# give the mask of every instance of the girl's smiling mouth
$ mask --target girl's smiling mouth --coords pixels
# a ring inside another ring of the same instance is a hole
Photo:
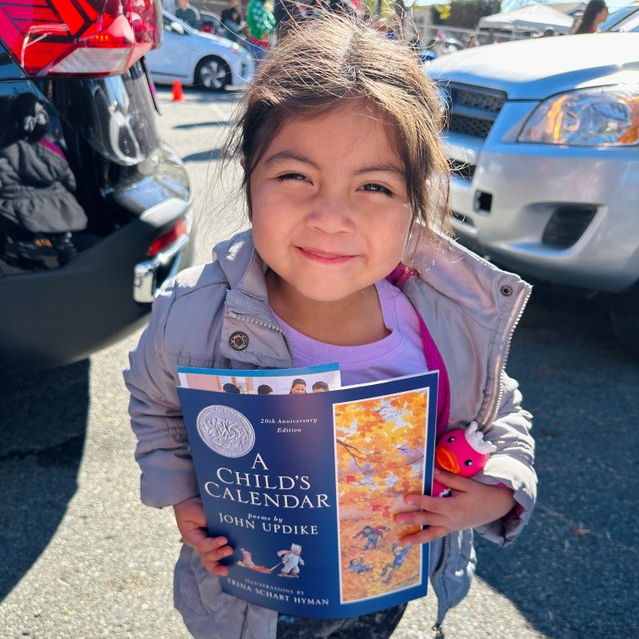
[[[356,255],[330,252],[311,247],[307,247],[297,246],[296,248],[299,253],[305,258],[322,263],[329,264],[340,264],[353,259]]]

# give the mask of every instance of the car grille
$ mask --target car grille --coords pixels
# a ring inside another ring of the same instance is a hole
[[[546,227],[541,241],[548,246],[557,249],[567,249],[574,245],[581,237],[593,219],[597,211],[597,207],[585,205],[583,206],[570,206],[560,207],[555,210]]]
[[[437,81],[442,98],[446,105],[447,112],[445,120],[446,128],[449,131],[486,139],[500,111],[507,99],[507,95],[505,92],[449,82]]]

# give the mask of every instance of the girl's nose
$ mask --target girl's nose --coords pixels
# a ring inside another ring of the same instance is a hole
[[[348,199],[333,193],[320,193],[312,200],[310,211],[307,217],[307,223],[312,227],[327,233],[337,233],[350,231],[353,227],[353,222],[352,209]]]

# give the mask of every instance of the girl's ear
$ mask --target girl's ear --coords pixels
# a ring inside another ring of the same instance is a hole
[[[251,197],[250,180],[246,178],[246,163],[244,158],[240,159],[240,163],[245,172],[244,184],[245,184],[244,188],[246,200],[247,210],[249,222],[252,222],[252,206]]]

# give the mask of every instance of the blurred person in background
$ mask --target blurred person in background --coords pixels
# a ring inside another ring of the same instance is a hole
[[[228,38],[236,42],[244,38],[244,32],[246,28],[242,15],[238,8],[239,0],[227,0],[227,6],[221,13],[221,21],[228,31]]]
[[[199,11],[189,3],[189,0],[177,0],[177,7],[175,11],[175,16],[179,19],[195,29],[198,29],[200,24],[201,19]]]
[[[248,34],[247,37],[247,48],[252,55],[257,65],[262,58],[264,58],[270,46],[271,40],[276,28],[276,23],[270,2],[266,0],[251,0],[248,6],[247,17]]]
[[[590,0],[587,5],[582,16],[576,23],[571,33],[576,34],[593,33],[597,32],[599,24],[606,20],[609,14],[607,6],[604,0]]]

